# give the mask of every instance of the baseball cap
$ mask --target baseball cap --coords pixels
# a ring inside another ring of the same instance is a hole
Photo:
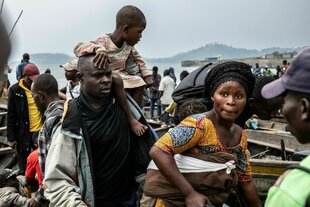
[[[261,92],[262,96],[266,99],[271,99],[281,95],[287,90],[290,90],[298,92],[310,94],[310,46],[307,46],[300,51],[293,59],[291,63],[285,73],[282,77],[268,84],[263,87]]]
[[[23,71],[24,76],[26,76],[33,81],[40,75],[39,68],[38,70],[37,66],[31,63],[27,64],[24,68],[24,73]]]
[[[78,59],[72,59],[70,60],[64,64],[59,66],[62,67],[66,70],[70,71],[75,70],[77,70],[77,67]]]
[[[7,169],[0,169],[0,186],[2,186],[4,182],[15,175],[17,175],[17,172],[19,171],[14,171],[10,169],[6,168]]]

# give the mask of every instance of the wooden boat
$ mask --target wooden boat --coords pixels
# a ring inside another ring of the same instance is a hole
[[[7,127],[6,126],[7,106],[7,100],[5,99],[0,98],[0,168],[8,168],[17,169],[16,161],[16,157],[15,150],[10,147],[9,146],[6,136],[6,131]]]
[[[246,130],[248,137],[248,148],[251,154],[250,162],[252,171],[253,179],[255,183],[259,193],[260,197],[265,200],[268,190],[276,181],[279,176],[283,173],[291,166],[295,166],[299,164],[300,160],[294,161],[294,156],[297,152],[306,150],[310,150],[310,144],[300,144],[295,137],[288,132],[282,130],[284,125],[278,122],[272,125],[277,127],[273,129],[270,128],[265,130]]]

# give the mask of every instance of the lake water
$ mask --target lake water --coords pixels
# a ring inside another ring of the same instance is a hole
[[[39,64],[35,64],[39,67],[40,73],[44,73],[47,68],[50,68],[51,72],[51,74],[55,77],[58,82],[59,86],[59,88],[63,88],[66,85],[67,81],[64,75],[64,69],[60,67],[59,66],[59,65],[64,63],[59,63],[61,64],[43,64],[45,65]],[[184,70],[187,70],[189,73],[198,67],[181,67],[181,62],[177,63],[160,63],[148,62],[146,63],[150,70],[151,70],[153,66],[157,65],[159,69],[159,73],[163,78],[163,72],[164,70],[170,68],[168,67],[173,67],[175,71],[175,74],[177,78],[177,83],[180,81],[179,78],[180,73]],[[15,65],[10,65],[11,69],[12,67],[12,72],[8,75],[10,80],[11,84],[13,84],[17,82],[16,77],[16,70],[17,64]]]

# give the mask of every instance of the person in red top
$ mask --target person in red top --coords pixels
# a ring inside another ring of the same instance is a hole
[[[26,180],[27,185],[34,185],[32,184],[37,182],[36,181],[35,176],[37,175],[38,182],[38,186],[40,187],[43,180],[43,178],[39,163],[38,156],[38,147],[37,149],[30,153],[28,157],[27,158],[27,162],[25,174]],[[33,141],[37,147],[38,140],[36,135],[34,135],[33,140]]]

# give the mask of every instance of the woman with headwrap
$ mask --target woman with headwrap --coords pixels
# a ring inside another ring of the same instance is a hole
[[[171,206],[207,206],[211,203],[216,206],[222,206],[228,197],[229,193],[238,185],[241,194],[244,198],[248,205],[252,207],[261,206],[255,186],[252,180],[251,171],[247,146],[247,135],[238,125],[234,124],[236,118],[240,115],[246,104],[247,100],[252,92],[255,80],[251,72],[251,67],[245,63],[229,61],[212,70],[205,81],[205,96],[209,103],[214,108],[206,113],[192,115],[186,118],[177,126],[172,129],[160,138],[151,149],[150,154],[154,162],[149,166],[144,187],[144,196],[143,201],[149,198],[155,198],[155,207],[162,206],[168,207]],[[198,168],[207,163],[208,167]],[[231,166],[227,163],[234,163],[235,160],[235,165]],[[237,170],[230,170],[235,166]],[[223,162],[226,167],[222,166]]]

